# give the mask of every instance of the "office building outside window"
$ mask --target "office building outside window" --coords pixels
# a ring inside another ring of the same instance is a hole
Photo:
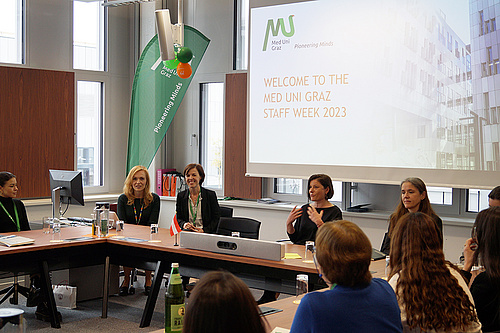
[[[103,186],[102,175],[102,163],[103,133],[103,82],[81,81],[77,81],[77,170],[82,171],[84,186]]]
[[[21,64],[24,62],[24,36],[23,29],[24,25],[23,0],[2,0],[0,3],[0,62],[6,63]]]
[[[204,83],[200,85],[201,93],[201,152],[201,163],[204,169],[206,175],[205,180],[203,185],[212,189],[222,189],[223,183],[223,144],[224,120],[224,83]]]
[[[73,5],[73,69],[100,71],[105,71],[105,10],[100,1],[95,1],[91,2],[74,0]]]

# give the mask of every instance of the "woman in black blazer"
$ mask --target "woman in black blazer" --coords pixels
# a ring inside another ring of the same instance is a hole
[[[205,178],[203,167],[199,164],[192,163],[186,166],[183,173],[187,183],[188,189],[179,193],[177,197],[176,206],[176,212],[179,225],[182,229],[196,232],[215,233],[219,224],[220,216],[220,209],[215,192],[201,187]]]

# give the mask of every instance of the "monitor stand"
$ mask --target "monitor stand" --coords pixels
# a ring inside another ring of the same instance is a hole
[[[62,188],[63,187],[57,187],[52,190],[52,215],[53,219],[55,218],[60,219],[61,217],[61,201],[60,192]]]

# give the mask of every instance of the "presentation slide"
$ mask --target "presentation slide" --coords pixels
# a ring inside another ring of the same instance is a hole
[[[319,0],[291,4],[254,8],[250,12],[250,34],[248,120],[248,156],[249,174],[263,174],[252,170],[252,165],[280,166],[269,174],[283,174],[283,166],[298,166],[301,170],[288,173],[307,177],[308,168],[300,168],[304,164],[319,170],[324,166],[404,169],[408,176],[419,174],[418,170],[498,171],[500,159],[498,141],[500,110],[496,105],[495,95],[500,96],[500,85],[489,84],[483,77],[490,76],[500,82],[497,44],[494,51],[483,40],[486,34],[496,34],[496,27],[485,16],[482,36],[476,22],[470,23],[470,16],[478,20],[480,7],[470,14],[469,1],[410,1],[385,0],[377,1]],[[366,181],[385,181],[378,176]]]

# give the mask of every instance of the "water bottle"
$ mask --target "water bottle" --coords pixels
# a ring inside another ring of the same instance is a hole
[[[108,236],[108,230],[109,210],[110,206],[109,202],[98,202],[97,201],[95,210],[96,216],[96,222],[99,227],[100,231],[100,235],[97,236],[101,237],[105,237]]]
[[[165,297],[165,333],[176,332],[182,332],[183,326],[183,319],[185,312],[185,301],[181,278],[179,272],[179,263],[172,263],[171,267],[172,267]]]

